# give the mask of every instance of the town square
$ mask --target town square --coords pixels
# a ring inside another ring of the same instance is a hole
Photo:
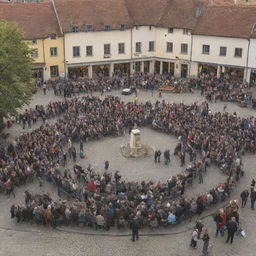
[[[49,1],[0,2],[0,122],[1,128],[0,161],[0,238],[0,255],[234,255],[254,255],[256,184],[255,180],[256,124],[256,107],[255,74],[256,70],[255,31],[256,3],[252,1],[207,0],[154,0],[150,2],[127,0],[121,1],[53,0]]]

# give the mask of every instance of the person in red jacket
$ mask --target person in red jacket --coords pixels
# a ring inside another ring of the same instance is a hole
[[[222,209],[220,209],[218,213],[215,217],[214,219],[216,223],[216,233],[215,237],[217,237],[219,232],[220,232],[223,237],[224,235],[224,227],[226,224],[226,214],[224,210]]]
[[[91,192],[95,192],[95,184],[91,181],[89,182],[88,182],[87,186],[89,191]]]

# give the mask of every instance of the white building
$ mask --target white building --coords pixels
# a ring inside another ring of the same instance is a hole
[[[79,0],[75,1],[65,0],[55,0],[56,11],[61,29],[64,33],[66,73],[70,76],[92,76],[101,73],[108,77],[118,70],[129,73],[139,72],[152,73],[168,73],[177,77],[196,77],[201,72],[212,72],[219,76],[224,72],[232,72],[249,82],[251,75],[251,70],[256,70],[256,40],[252,35],[256,14],[256,7],[233,5],[224,6],[212,5],[213,1],[203,0],[156,0],[152,1],[140,0]]]
[[[255,44],[254,39],[250,39],[256,16],[256,8],[252,7],[232,6],[225,7],[221,6],[209,6],[202,15],[199,20],[198,24],[193,32],[193,36],[192,57],[191,55],[192,65],[200,72],[212,72],[219,76],[224,72],[231,72],[249,82],[250,80],[251,67],[256,67],[256,62],[252,60],[256,58]]]

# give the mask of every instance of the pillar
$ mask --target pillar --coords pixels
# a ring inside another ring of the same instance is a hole
[[[135,63],[133,62],[131,62],[130,65],[130,74],[134,74],[135,70],[135,66],[134,68]]]
[[[243,80],[248,83],[250,82],[251,69],[250,68],[246,68],[245,67],[244,72]]]
[[[160,61],[160,74],[163,74],[163,63],[164,62]]]
[[[112,62],[109,66],[109,77],[112,77],[114,72],[114,65]]]
[[[168,62],[168,68],[167,72],[169,75],[170,71],[170,62]]]
[[[155,61],[153,60],[154,61],[150,61],[149,68],[149,73],[153,74],[154,73],[155,65]]]
[[[220,78],[221,70],[221,66],[217,66],[217,78]]]
[[[92,78],[93,76],[93,67],[94,66],[90,65],[88,67],[88,78]]]
[[[141,61],[140,69],[141,70],[139,71],[144,73],[144,61]]]
[[[190,62],[190,69],[189,76],[193,78],[197,78],[199,74],[199,64],[194,62]]]
[[[226,69],[225,66],[222,66],[222,73],[225,73]]]
[[[181,67],[179,59],[178,61],[175,61],[174,68],[174,77],[180,77],[181,75]]]

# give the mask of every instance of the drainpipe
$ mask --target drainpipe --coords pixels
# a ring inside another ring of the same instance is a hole
[[[192,62],[191,64],[192,60],[192,56],[193,50],[192,52],[193,46],[193,35],[191,32],[191,43],[190,56],[189,71],[189,78],[191,75],[191,66]]]
[[[249,55],[250,43],[250,39],[249,37],[248,42],[247,57],[246,63],[245,76],[245,82],[247,80],[248,70]]]

